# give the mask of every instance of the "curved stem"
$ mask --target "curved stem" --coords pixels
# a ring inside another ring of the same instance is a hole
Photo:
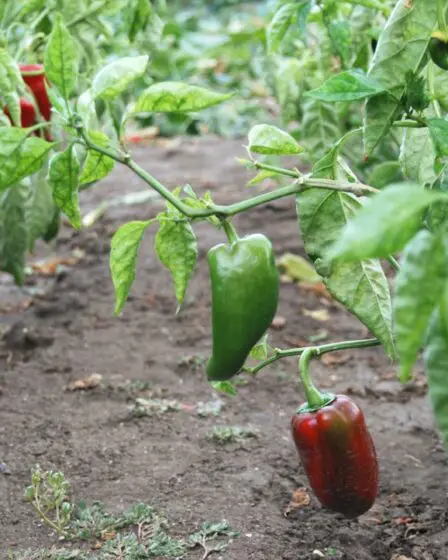
[[[239,238],[237,233],[233,225],[229,221],[225,220],[222,223],[223,228],[229,242],[229,243],[233,243],[236,242]]]
[[[381,341],[375,338],[371,338],[369,339],[364,339],[331,343],[319,346],[314,346],[315,355],[320,356],[328,352],[344,350],[377,346],[382,345]],[[251,374],[255,375],[262,369],[270,365],[283,358],[298,356],[302,354],[308,347],[302,348],[294,348],[283,350],[276,348],[273,355],[252,368],[246,368],[243,370]]]
[[[28,136],[29,135],[36,131],[41,129],[50,127],[51,125],[51,123],[47,122],[42,122],[27,128],[28,132]]]
[[[316,354],[316,348],[311,347],[304,350],[304,351],[300,357],[299,364],[299,372],[301,380],[303,384],[306,400],[306,405],[301,409],[304,411],[310,411],[317,410],[328,404],[334,399],[334,396],[329,394],[323,393],[318,390],[312,381],[310,374],[310,365],[311,361]]]

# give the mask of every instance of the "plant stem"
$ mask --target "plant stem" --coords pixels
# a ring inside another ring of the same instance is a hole
[[[398,261],[392,256],[389,256],[387,260],[391,264],[394,269],[394,270],[398,272],[400,269],[400,265]]]
[[[408,120],[395,121],[392,125],[393,127],[398,128],[422,128],[427,126],[426,123],[422,122],[417,122],[416,120],[412,120],[408,119]]]
[[[48,517],[47,517],[46,513],[42,510],[40,502],[38,489],[36,486],[35,491],[35,499],[31,503],[34,508],[38,514],[46,524],[50,527],[59,535],[64,535],[65,531]]]
[[[222,223],[223,228],[229,242],[229,243],[233,243],[237,241],[239,237],[234,227],[229,221],[225,220]]]
[[[303,384],[306,400],[307,401],[306,408],[309,410],[316,410],[328,404],[334,398],[332,395],[321,393],[315,386],[311,379],[309,370],[311,361],[315,355],[315,350],[314,346],[309,348],[306,348],[300,357],[299,364],[299,372],[301,380]]]
[[[298,193],[309,188],[323,188],[343,192],[349,192],[359,196],[369,193],[377,193],[378,189],[359,183],[352,183],[344,181],[337,181],[328,179],[300,177],[296,171],[290,171],[297,180],[294,184],[277,189],[231,205],[221,205],[211,204],[206,208],[192,208],[176,197],[154,177],[134,162],[128,154],[121,154],[98,145],[90,140],[81,125],[75,126],[87,147],[125,165],[131,169],[145,182],[183,214],[190,219],[206,218],[215,215],[222,218],[229,217],[275,200]],[[275,168],[284,174],[289,171],[281,168]],[[265,168],[264,164],[257,162],[260,168]],[[273,166],[267,166],[271,171]]]
[[[351,349],[371,347],[381,345],[381,342],[375,338],[368,339],[364,339],[331,343],[313,347],[315,356],[320,356],[329,352]],[[253,375],[255,375],[263,368],[283,358],[297,356],[301,355],[308,347],[301,348],[294,348],[283,350],[276,348],[273,355],[257,365],[251,368],[245,368],[245,371]]]
[[[47,128],[52,125],[48,122],[42,122],[28,128],[28,134],[30,135],[34,132],[41,129],[46,128]]]

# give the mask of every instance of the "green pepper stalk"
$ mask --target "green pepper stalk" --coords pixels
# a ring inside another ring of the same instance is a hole
[[[299,371],[305,394],[306,402],[300,409],[301,412],[313,412],[329,404],[336,399],[332,393],[323,393],[317,389],[312,380],[309,373],[310,363],[316,352],[314,348],[306,348],[300,357],[299,364]]]

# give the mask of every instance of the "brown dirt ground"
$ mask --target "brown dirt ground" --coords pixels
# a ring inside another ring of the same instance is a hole
[[[394,369],[379,349],[350,351],[343,364],[315,365],[316,379],[333,391],[353,393],[364,410],[377,447],[381,468],[381,491],[373,509],[357,520],[347,520],[323,510],[316,500],[286,517],[282,514],[295,488],[308,485],[289,434],[290,417],[301,400],[294,378],[297,365],[293,359],[267,369],[241,389],[237,398],[222,397],[226,404],[218,418],[201,418],[187,410],[139,419],[129,417],[129,393],[118,389],[127,380],[149,380],[157,392],[188,405],[215,398],[201,370],[179,363],[186,358],[210,352],[210,294],[205,252],[223,236],[204,223],[196,227],[200,245],[200,258],[184,309],[178,316],[170,278],[152,250],[153,229],[145,238],[132,295],[121,317],[113,318],[113,290],[107,266],[111,234],[126,220],[152,217],[161,207],[159,202],[142,206],[116,208],[90,230],[79,234],[66,226],[52,250],[40,248],[41,255],[69,256],[75,248],[85,251],[85,258],[56,278],[31,277],[25,289],[16,289],[4,275],[0,282],[0,327],[4,333],[0,348],[0,459],[12,474],[0,476],[0,558],[6,558],[8,547],[17,550],[47,546],[57,541],[39,522],[22,495],[33,465],[63,471],[72,484],[77,499],[101,500],[114,512],[141,500],[165,512],[176,534],[187,533],[204,521],[227,519],[240,534],[221,557],[230,560],[309,560],[319,558],[317,551],[333,546],[347,560],[388,560],[405,557],[415,560],[446,560],[448,556],[447,460],[435,430],[422,379],[407,388],[394,381]],[[171,188],[187,181],[200,192],[209,188],[218,202],[231,202],[254,193],[242,190],[249,173],[235,162],[235,156],[244,156],[242,142],[205,138],[134,148],[135,159]],[[344,310],[293,284],[282,284],[279,314],[287,320],[283,329],[270,332],[274,344],[284,347],[295,345],[326,328],[332,341],[366,336],[365,328]],[[262,231],[271,237],[278,256],[287,251],[303,254],[293,202],[290,198],[239,216],[235,223],[241,232]],[[81,196],[84,211],[94,207],[104,198],[145,188],[129,171],[118,168],[109,178]],[[259,438],[221,447],[205,437],[214,425],[253,426]],[[66,392],[67,383],[94,373],[103,375],[102,386],[90,391]],[[322,323],[303,312],[326,308],[331,319]],[[201,558],[196,550],[188,558]]]

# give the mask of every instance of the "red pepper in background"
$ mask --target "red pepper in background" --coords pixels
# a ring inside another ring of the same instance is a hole
[[[379,479],[378,464],[374,444],[366,425],[363,413],[356,403],[346,396],[340,395],[322,394],[314,387],[308,375],[308,368],[313,352],[303,352],[300,362],[300,370],[308,402],[300,407],[292,419],[292,435],[310,484],[320,502],[327,508],[351,518],[361,515],[371,508],[377,496]]]
[[[27,128],[32,126],[37,123],[36,116],[36,111],[34,105],[26,99],[22,98],[20,99],[21,115],[21,128]],[[7,116],[11,119],[11,116],[7,108],[5,108],[4,111]]]
[[[51,121],[51,105],[48,96],[45,83],[44,67],[39,64],[32,64],[30,65],[20,64],[19,67],[23,79],[32,92],[35,98],[41,114],[46,121]]]

